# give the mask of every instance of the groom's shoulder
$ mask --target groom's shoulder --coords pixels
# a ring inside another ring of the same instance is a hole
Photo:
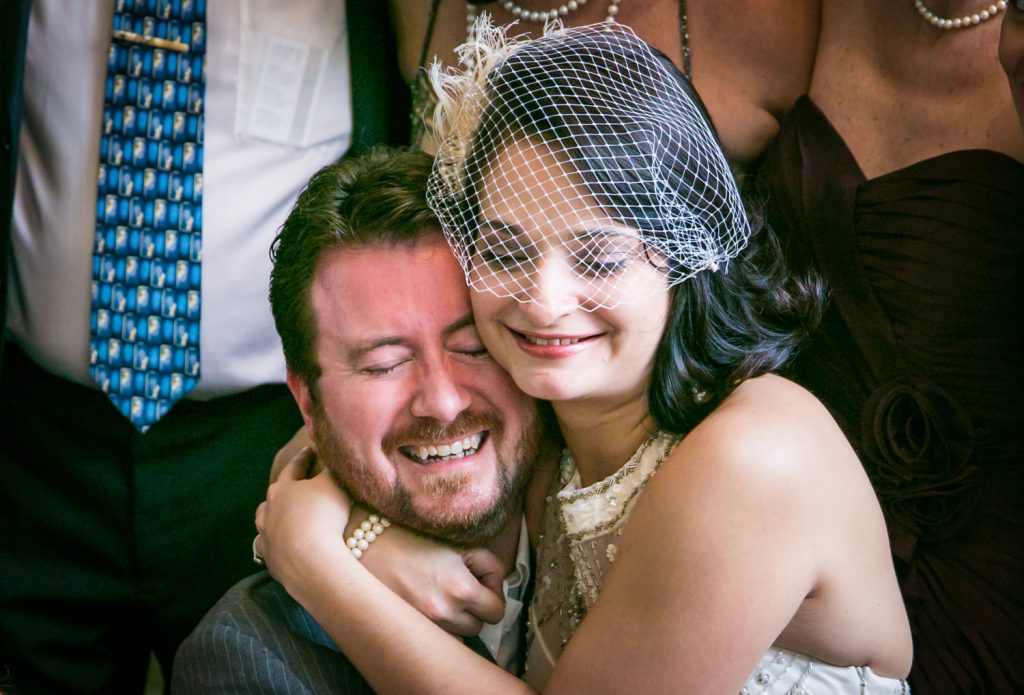
[[[346,658],[338,652],[326,634],[307,612],[288,595],[284,588],[264,571],[237,582],[208,612],[177,651],[173,671],[173,689],[174,693],[276,692],[344,693],[349,694],[372,692]]]
[[[268,639],[281,632],[296,632],[295,639],[301,638],[304,618],[296,613],[305,614],[305,619],[312,620],[288,594],[280,584],[272,579],[268,573],[264,571],[246,577],[231,587],[207,613],[193,631],[189,639],[200,637],[204,639],[235,634],[249,634],[262,639]]]

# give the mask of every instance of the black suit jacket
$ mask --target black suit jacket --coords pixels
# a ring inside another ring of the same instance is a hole
[[[380,0],[350,1],[346,5],[346,20],[349,39],[354,133],[349,153],[358,154],[379,143],[406,144],[409,130],[409,94],[398,70],[395,46],[386,2]],[[0,97],[4,102],[0,116],[0,362],[2,360],[6,315],[8,284],[7,268],[11,245],[11,222],[18,153],[17,149],[23,103],[22,90],[25,54],[31,0],[0,0]]]
[[[240,581],[211,609],[178,650],[173,667],[172,695],[264,693],[300,693],[312,695],[369,695],[373,691],[344,655],[340,653],[324,630],[265,571]],[[467,646],[488,659],[492,658],[478,637],[465,640]]]

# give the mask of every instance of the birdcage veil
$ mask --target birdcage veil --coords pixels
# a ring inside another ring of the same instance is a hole
[[[675,285],[699,272],[724,270],[749,240],[750,228],[736,184],[701,104],[682,74],[625,26],[609,22],[570,29],[550,24],[540,39],[515,39],[482,14],[469,41],[459,48],[459,68],[431,67],[431,80],[439,99],[434,121],[439,147],[426,195],[473,289],[533,301],[541,278],[552,259],[564,265],[590,309],[642,298],[652,273],[636,273],[638,268],[656,268],[659,288]]]

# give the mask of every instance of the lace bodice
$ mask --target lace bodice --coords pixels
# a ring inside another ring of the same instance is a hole
[[[643,444],[626,464],[610,477],[586,487],[581,486],[580,476],[570,453],[563,453],[556,484],[558,489],[547,499],[544,530],[538,550],[537,579],[530,611],[526,682],[541,690],[564,647],[599,595],[604,579],[615,560],[621,531],[627,522],[633,505],[647,483],[680,440],[679,436],[657,432]],[[868,667],[839,667],[824,663],[802,654],[773,647],[762,658],[742,688],[741,693],[785,693],[795,695],[830,693],[909,693],[905,681],[877,676]]]

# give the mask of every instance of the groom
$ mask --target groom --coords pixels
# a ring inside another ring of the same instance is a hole
[[[402,525],[461,547],[487,546],[510,572],[504,584],[504,618],[466,643],[513,672],[519,667],[522,596],[529,578],[528,550],[521,510],[538,445],[539,427],[536,406],[488,356],[476,332],[463,275],[425,202],[425,186],[431,163],[425,154],[379,150],[360,158],[345,160],[321,169],[302,193],[275,242],[270,301],[287,360],[289,385],[316,444],[320,461],[353,497]],[[266,692],[367,693],[371,690],[318,624],[265,572],[237,583],[211,610],[177,652],[172,690],[182,693],[253,691]],[[399,534],[386,531],[364,551],[363,560],[373,572],[373,557]],[[480,586],[466,597],[468,606],[499,606]],[[354,511],[351,526],[368,513]]]

